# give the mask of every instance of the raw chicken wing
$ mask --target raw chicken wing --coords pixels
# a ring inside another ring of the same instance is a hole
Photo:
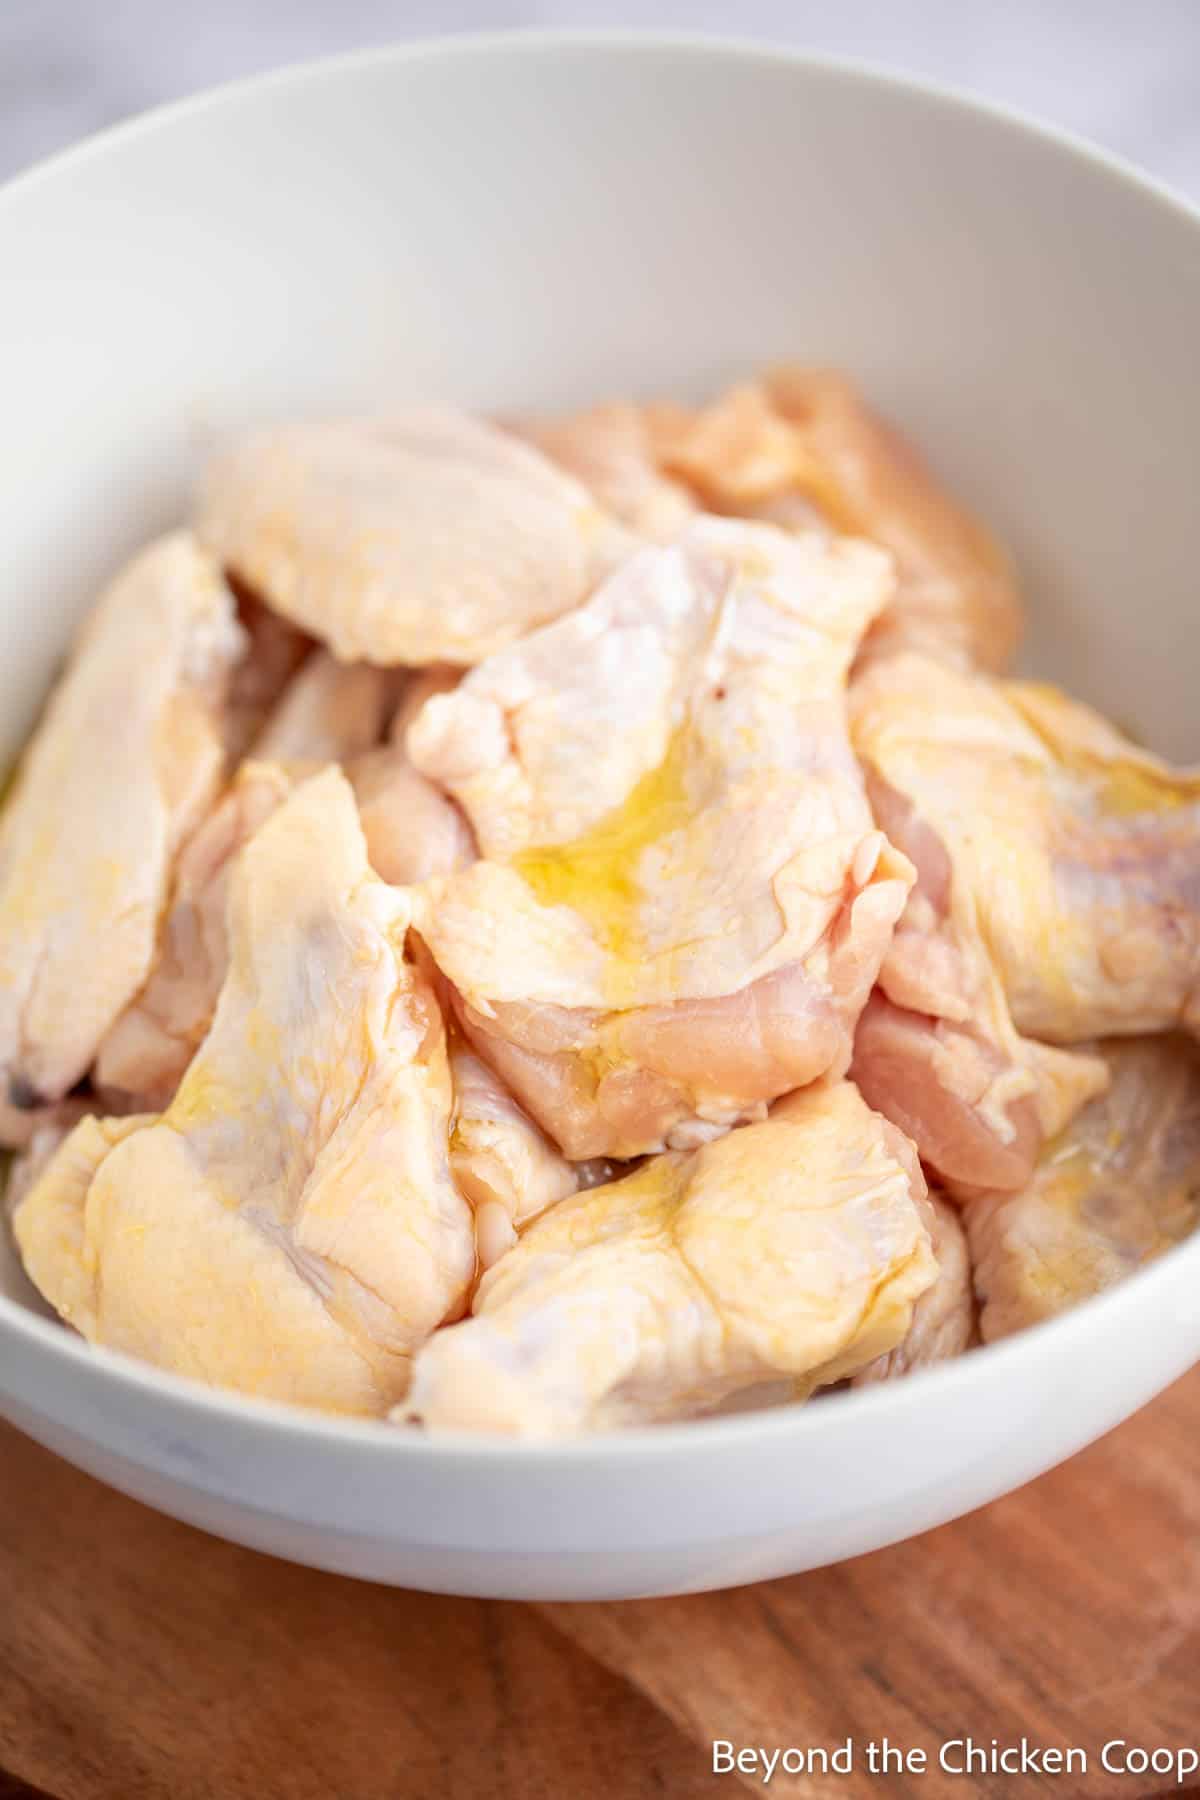
[[[908,1141],[865,1105],[851,1083],[817,1084],[779,1103],[765,1122],[737,1130],[696,1151],[666,1153],[621,1181],[565,1200],[526,1230],[517,1246],[482,1278],[470,1320],[437,1334],[417,1359],[408,1410],[428,1426],[561,1436],[694,1413],[774,1376],[787,1376],[806,1387],[852,1374],[901,1342],[911,1323],[914,1303],[936,1278],[921,1172]]]
[[[1134,1034],[1196,1023],[1200,973],[1200,778],[1173,770],[1125,741],[1097,715],[1052,690],[1021,683],[998,685],[912,654],[875,661],[852,684],[852,728],[879,821],[919,866],[919,884],[881,972],[880,989],[860,1023],[854,1069],[867,1097],[913,1135],[927,1161],[955,1184],[1016,1190],[1027,1185],[1041,1145],[1107,1084],[1106,1066],[1093,1055],[1054,1048],[1113,1033]]]
[[[423,891],[420,926],[475,1046],[569,1158],[623,1157],[700,1142],[739,1121],[763,1117],[766,1102],[848,1062],[852,1033],[909,888],[912,870],[874,827],[844,727],[844,679],[862,633],[890,592],[887,559],[866,545],[707,518],[694,523],[677,546],[640,551],[582,609],[473,671],[453,694],[431,699],[407,735],[413,762],[456,795],[474,826],[484,860]]]
[[[391,419],[283,425],[245,439],[210,470],[196,529],[220,559],[278,612],[324,642],[341,660],[380,664],[473,663],[535,626],[578,605],[623,545],[625,534],[599,510],[585,488],[520,439],[465,415],[429,409]]]
[[[154,966],[145,985],[99,1046],[95,1083],[110,1098],[119,1093],[137,1099],[144,1108],[164,1109],[211,1022],[227,967],[226,905],[229,876],[237,854],[315,763],[352,756],[346,771],[355,788],[372,868],[397,886],[458,865],[469,831],[455,805],[412,770],[406,791],[413,802],[401,812],[398,794],[407,760],[401,747],[353,753],[378,735],[391,675],[363,664],[344,665],[317,651],[288,689],[258,738],[256,749],[288,759],[287,764],[249,760],[178,856]],[[374,793],[363,779],[367,768],[379,777]]]
[[[868,765],[943,845],[956,887],[970,895],[1018,1030],[1066,1045],[1101,1035],[1144,1033],[1200,1023],[1200,774],[1175,770],[1130,743],[1094,712],[1049,687],[971,678],[914,655],[872,667],[854,686],[852,712],[856,746]]]
[[[110,585],[78,639],[68,671],[50,699],[0,823],[0,1095],[18,1112],[35,1110],[64,1096],[84,1074],[104,1033],[142,984],[149,970],[173,852],[204,812],[221,777],[224,758],[218,710],[230,667],[244,645],[231,596],[216,566],[185,534],[176,534],[143,551]]]
[[[255,835],[238,860],[229,891],[230,966],[212,1029],[162,1120],[85,1120],[65,1142],[17,1210],[14,1228],[27,1270],[47,1299],[89,1339],[124,1349],[161,1366],[246,1392],[356,1413],[379,1413],[404,1393],[411,1354],[433,1329],[463,1306],[475,1257],[470,1210],[452,1182],[448,1155],[451,1091],[441,1016],[431,986],[405,954],[411,897],[371,875],[350,789],[332,768],[304,783]]]

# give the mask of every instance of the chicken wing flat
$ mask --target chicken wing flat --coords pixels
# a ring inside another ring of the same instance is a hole
[[[909,888],[912,870],[874,826],[844,726],[844,679],[862,633],[890,592],[888,560],[868,545],[708,518],[693,524],[677,546],[641,550],[582,609],[473,671],[453,693],[430,700],[407,734],[413,763],[458,798],[475,829],[483,860],[424,891],[419,927],[449,983],[470,1040],[571,1160],[683,1147],[764,1112],[767,1101],[848,1062],[852,1033]]]
[[[406,1413],[433,1429],[456,1427],[528,1435],[563,1436],[706,1411],[737,1391],[783,1375],[806,1387],[854,1373],[902,1343],[916,1303],[936,1277],[923,1178],[908,1140],[865,1105],[851,1083],[814,1085],[780,1102],[765,1122],[736,1130],[692,1152],[666,1153],[621,1181],[564,1200],[533,1224],[479,1284],[471,1319],[437,1333],[418,1356]]]
[[[251,436],[232,449],[210,472],[197,517],[197,533],[223,563],[279,613],[323,642],[341,659],[383,665],[472,664],[535,626],[580,604],[626,538],[580,484],[523,441],[464,414],[426,409],[385,421],[347,421],[286,425]]]
[[[145,980],[153,958],[158,917],[165,900],[173,851],[207,809],[223,773],[220,703],[231,666],[244,644],[232,598],[214,562],[183,533],[161,540],[138,556],[110,585],[79,637],[68,670],[50,699],[0,823],[0,1095],[18,1112],[34,1110],[65,1095],[84,1074],[103,1035]]]
[[[411,900],[372,875],[349,786],[331,768],[302,784],[255,835],[238,860],[230,886],[230,963],[213,1027],[161,1119],[85,1120],[67,1139],[16,1210],[14,1229],[29,1275],[53,1306],[90,1340],[123,1349],[169,1369],[254,1394],[356,1413],[379,1413],[404,1394],[412,1352],[439,1323],[462,1307],[476,1265],[471,1213],[450,1176],[448,1145],[452,1095],[441,1016],[430,984],[405,953]]]

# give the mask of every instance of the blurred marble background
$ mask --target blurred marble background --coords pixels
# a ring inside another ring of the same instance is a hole
[[[195,90],[292,61],[417,36],[473,30],[561,26],[668,27],[763,38],[861,59],[951,83],[1073,129],[1131,159],[1200,203],[1200,0],[740,0],[675,0],[639,5],[610,0],[232,0],[0,0],[0,177],[121,118]]]

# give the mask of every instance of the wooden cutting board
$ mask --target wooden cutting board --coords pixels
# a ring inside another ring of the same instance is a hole
[[[0,1800],[41,1792],[62,1800],[379,1800],[440,1795],[510,1800],[618,1800],[762,1791],[761,1774],[712,1774],[712,1740],[771,1747],[855,1744],[853,1773],[774,1778],[766,1792],[818,1796],[914,1796],[914,1800],[1045,1792],[1064,1797],[1182,1792],[1161,1775],[1106,1776],[1098,1767],[1100,1745],[1115,1737],[1146,1747],[1200,1745],[1200,1369],[1122,1429],[1019,1494],[911,1543],[823,1571],[717,1595],[618,1604],[537,1606],[427,1597],[309,1572],[201,1536],[107,1490],[0,1426]],[[938,1746],[963,1737],[1083,1748],[1088,1774],[956,1776],[938,1771]],[[865,1745],[886,1735],[898,1747],[930,1753],[925,1774],[869,1776]]]

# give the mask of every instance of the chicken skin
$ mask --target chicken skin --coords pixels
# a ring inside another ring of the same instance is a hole
[[[470,1320],[438,1333],[419,1354],[406,1413],[432,1428],[460,1427],[525,1435],[563,1436],[706,1411],[738,1391],[783,1375],[806,1387],[852,1374],[901,1343],[911,1324],[914,1304],[936,1278],[920,1170],[908,1141],[866,1106],[850,1083],[818,1084],[779,1103],[765,1122],[734,1131],[698,1150],[659,1155],[624,1180],[564,1200],[532,1225],[480,1282]]]
[[[178,1372],[255,1394],[352,1413],[380,1413],[404,1394],[412,1353],[437,1325],[463,1306],[476,1259],[470,1210],[452,1181],[448,1153],[451,1088],[441,1016],[430,984],[405,953],[411,897],[372,876],[349,785],[330,768],[302,784],[255,835],[239,858],[229,888],[230,965],[213,1026],[162,1119],[86,1120],[68,1137],[16,1210],[14,1229],[28,1273],[52,1305],[84,1335]]]
[[[249,437],[214,466],[201,501],[196,529],[203,542],[277,612],[326,644],[342,660],[381,665],[471,664],[580,603],[626,543],[626,534],[602,513],[584,487],[526,443],[464,414],[429,409],[387,420],[284,425]]]
[[[1112,1034],[1136,1034],[1196,1024],[1200,950],[1200,777],[1175,771],[1126,741],[1097,715],[1054,691],[1023,683],[994,684],[911,654],[873,663],[853,683],[850,718],[878,820],[920,869],[917,888],[881,971],[880,988],[860,1023],[854,1069],[866,1095],[915,1137],[923,1156],[949,1180],[987,1188],[1020,1189],[1029,1181],[1041,1143],[1063,1129],[1076,1109],[1106,1086],[1106,1066],[1094,1056],[1057,1048]]]
[[[786,366],[731,389],[704,408],[661,406],[642,409],[641,424],[661,475],[685,484],[710,509],[804,529],[819,521],[831,529],[872,540],[894,555],[898,577],[895,594],[867,640],[870,651],[913,647],[958,664],[998,671],[1008,665],[1020,635],[1023,612],[1008,559],[982,526],[949,496],[911,446],[868,407],[851,381],[829,370]]]
[[[50,699],[0,823],[0,1097],[18,1113],[35,1111],[65,1095],[86,1072],[101,1038],[141,985],[150,968],[173,852],[207,808],[224,770],[219,708],[231,666],[244,645],[231,596],[212,560],[182,533],[144,550],[111,584],[79,637],[68,670]]]
[[[932,1249],[937,1265],[936,1279],[916,1300],[909,1329],[897,1347],[859,1372],[853,1379],[852,1386],[864,1386],[892,1379],[961,1355],[976,1338],[976,1310],[967,1240],[958,1209],[936,1194],[930,1194],[928,1216]]]
[[[1099,1293],[1191,1233],[1200,1215],[1200,1052],[1188,1039],[1168,1034],[1158,1038],[1111,1040],[1102,1047],[1113,1076],[1107,1093],[1080,1113],[1068,1130],[1046,1147],[1030,1184],[1020,1194],[981,1196],[970,1202],[964,1212],[985,1341],[993,1341],[1048,1318]]]
[[[418,926],[446,979],[469,1039],[571,1161],[685,1147],[765,1112],[767,1102],[848,1062],[852,1035],[907,894],[913,872],[874,826],[845,732],[844,682],[859,639],[890,591],[888,560],[869,546],[704,518],[674,546],[638,552],[582,609],[474,670],[453,693],[430,700],[407,734],[413,763],[458,798],[475,829],[483,860],[422,892]]]

